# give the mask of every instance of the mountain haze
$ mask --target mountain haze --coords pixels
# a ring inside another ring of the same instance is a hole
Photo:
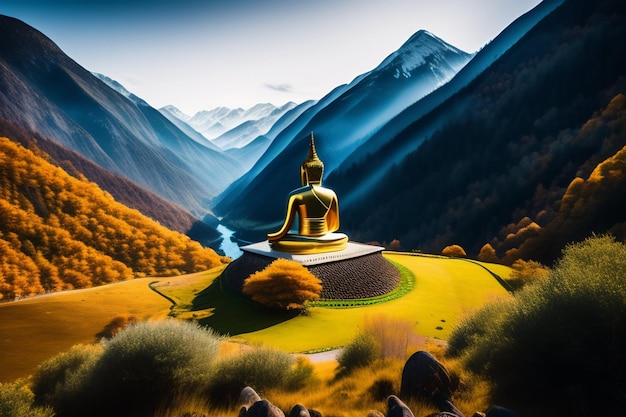
[[[280,117],[297,105],[293,101],[278,107],[270,103],[260,103],[248,109],[238,108],[232,109],[225,107],[220,107],[210,110],[201,110],[191,117],[173,106],[165,106],[159,110],[165,112],[185,122],[205,137],[213,142],[222,149],[241,148],[259,136],[265,134]]]
[[[168,199],[182,205],[198,216],[208,212],[209,201],[242,173],[242,167],[234,160],[220,152],[198,143],[186,135],[156,110],[141,101],[132,101],[111,88],[68,57],[47,37],[19,20],[0,15],[0,116],[25,129],[38,132],[57,141],[62,145],[77,152],[108,170],[125,176]]]

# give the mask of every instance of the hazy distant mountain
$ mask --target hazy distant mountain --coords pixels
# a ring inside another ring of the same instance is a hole
[[[346,158],[345,163],[338,170],[344,170],[354,163],[358,163],[366,156],[375,152],[392,140],[393,137],[413,123],[426,115],[452,96],[467,86],[510,48],[524,35],[543,18],[561,4],[564,0],[544,0],[541,4],[517,19],[506,28],[493,40],[481,49],[464,68],[460,70],[450,82],[443,85],[422,99],[412,104],[378,130],[368,139],[367,146],[358,147]],[[432,121],[429,129],[424,131],[423,135],[414,137],[414,140],[388,150],[385,160],[378,161],[381,166],[391,166],[399,162],[410,152],[418,147],[430,135],[437,130],[451,118],[456,118],[460,114],[456,112],[447,114]],[[364,191],[374,181],[378,181],[387,170],[370,171],[361,183]],[[354,188],[350,196],[344,197],[344,205],[349,203],[353,197],[359,194],[361,190]]]
[[[285,113],[273,124],[268,132],[255,138],[244,146],[239,148],[231,148],[226,150],[225,153],[237,161],[248,171],[259,159],[265,152],[275,139],[283,130],[289,126],[306,111],[315,104],[315,101],[308,101],[298,105]]]
[[[281,131],[265,153],[250,171],[226,190],[218,199],[217,210],[232,220],[240,216],[261,223],[276,222],[282,211],[284,202],[279,199],[270,199],[252,213],[245,207],[244,200],[251,190],[259,190],[268,187],[280,195],[286,195],[289,190],[299,185],[299,165],[306,154],[309,133],[313,131],[318,141],[318,150],[323,158],[328,173],[338,167],[346,156],[366,142],[369,136],[409,105],[429,93],[454,76],[470,59],[471,55],[457,49],[426,31],[419,31],[406,42],[400,49],[389,56],[375,69],[358,77],[349,84],[337,88],[306,111],[289,126]]]
[[[178,114],[182,116],[184,115],[180,110],[175,107],[170,105],[159,109],[160,113],[165,117],[177,127],[184,133],[191,138],[197,142],[214,150],[221,152],[221,149],[211,141],[206,138],[201,134],[193,128],[190,125],[177,115]]]
[[[246,120],[212,140],[212,141],[222,149],[242,148],[259,136],[266,134],[270,129],[284,114],[297,106],[296,103],[290,102],[282,106],[276,108],[267,114],[263,115],[266,112],[246,112],[245,118],[250,117],[250,119]],[[268,110],[267,105],[260,105],[263,110]]]
[[[258,136],[266,133],[269,129],[282,115],[296,106],[292,101],[279,107],[269,103],[260,103],[248,109],[239,108],[233,109],[225,107],[220,107],[210,110],[204,110],[190,116],[172,106],[167,106],[161,109],[187,123],[209,140],[213,140],[220,148],[225,149],[236,147],[242,147],[253,140]],[[228,134],[232,129],[236,129],[234,133]]]
[[[79,153],[110,171],[121,174],[200,215],[207,211],[211,198],[242,174],[242,167],[228,156],[192,140],[160,113],[140,100],[130,99],[112,89],[68,57],[47,37],[17,19],[0,16],[0,116],[25,129],[38,132]]]

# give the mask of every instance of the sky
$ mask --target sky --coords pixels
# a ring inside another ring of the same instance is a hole
[[[90,71],[101,73],[115,80],[156,108],[172,104],[189,115],[220,106],[248,108],[259,103],[283,104],[290,101],[298,103],[311,99],[318,100],[335,88],[374,68],[419,30],[425,29],[454,46],[467,52],[475,52],[495,37],[516,18],[539,4],[539,0],[109,0],[1,0],[0,13],[20,19],[52,39],[66,54]]]

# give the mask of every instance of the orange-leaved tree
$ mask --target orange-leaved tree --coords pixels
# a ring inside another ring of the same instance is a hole
[[[305,301],[319,299],[322,289],[321,280],[314,275],[305,267],[297,262],[284,259],[277,259],[263,270],[250,275],[244,282],[243,293],[251,297],[254,301],[271,308],[282,310],[303,309]]]
[[[446,246],[442,251],[442,255],[452,257],[465,257],[467,256],[465,250],[459,245],[454,244],[452,245]]]

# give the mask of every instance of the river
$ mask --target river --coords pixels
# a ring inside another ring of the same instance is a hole
[[[235,232],[229,229],[225,225],[219,224],[216,229],[222,236],[222,240],[219,246],[220,251],[224,252],[224,255],[229,257],[234,260],[240,257],[243,253],[236,242],[233,238]]]

